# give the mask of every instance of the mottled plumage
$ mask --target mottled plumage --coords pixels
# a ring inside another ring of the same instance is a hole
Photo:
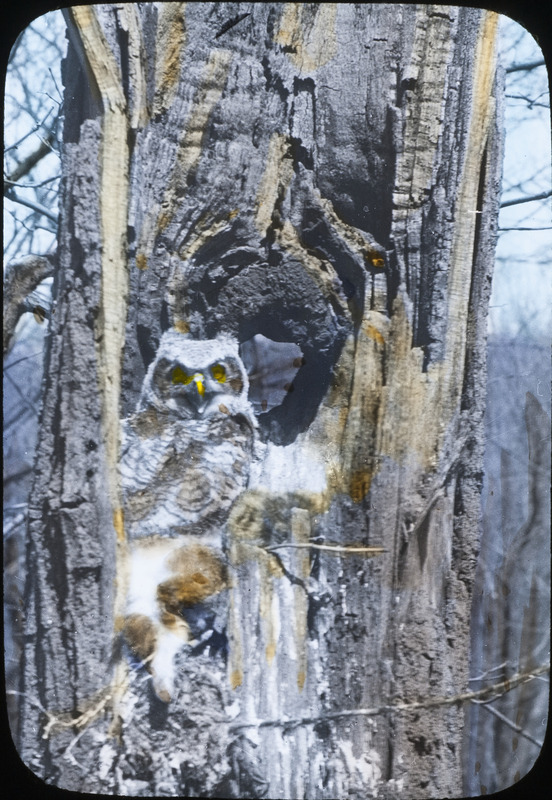
[[[199,630],[208,635],[205,620],[214,620],[215,597],[227,587],[226,569],[223,551],[223,528],[232,505],[246,486],[255,442],[256,421],[248,396],[248,380],[235,340],[226,336],[206,341],[194,341],[174,331],[164,334],[155,359],[146,375],[136,413],[123,422],[120,470],[124,501],[125,527],[130,544],[130,580],[124,634],[135,653],[149,665],[157,694],[166,701],[171,698],[173,679],[173,657],[184,641],[192,639]]]
[[[156,358],[147,373],[136,413],[124,422],[120,468],[124,497],[126,530],[130,539],[153,535],[170,536],[187,533],[198,535],[214,530],[225,520],[231,506],[247,483],[254,441],[255,417],[247,397],[248,383],[244,367],[239,357],[237,342],[227,337],[209,341],[193,341],[180,334],[172,332],[164,335]],[[204,392],[201,396],[198,389],[199,377],[183,383],[184,376],[203,376]],[[217,379],[211,374],[215,367],[224,370],[224,380]]]

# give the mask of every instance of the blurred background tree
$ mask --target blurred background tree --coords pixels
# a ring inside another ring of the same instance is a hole
[[[531,35],[513,20],[501,18],[501,59],[506,72],[505,107],[505,154],[498,242],[489,317],[485,474],[482,509],[483,527],[472,617],[472,685],[475,689],[549,662],[550,602],[550,405],[551,271],[552,233],[550,207],[550,98],[546,67],[542,52]],[[470,794],[493,793],[517,781],[532,768],[543,744],[548,714],[549,676],[544,674],[530,684],[480,705],[471,704],[466,746],[465,781]]]
[[[27,500],[31,482],[40,407],[44,344],[51,307],[52,262],[32,257],[55,254],[60,173],[59,143],[63,121],[60,67],[66,49],[65,24],[61,13],[54,12],[37,19],[19,35],[12,49],[6,80],[4,110],[4,265],[4,338],[8,347],[3,366],[4,406],[3,448],[4,464],[4,562],[5,599],[4,606],[5,658],[7,699],[12,731],[17,732],[17,696],[21,654],[20,643],[25,574],[24,553]],[[10,280],[13,265],[27,266],[24,282]]]

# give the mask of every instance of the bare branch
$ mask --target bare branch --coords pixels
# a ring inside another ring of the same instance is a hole
[[[359,716],[376,716],[384,713],[417,711],[421,709],[461,704],[466,702],[489,701],[495,696],[500,696],[550,670],[550,666],[546,664],[528,672],[515,674],[508,679],[476,691],[466,692],[456,695],[431,698],[415,702],[409,702],[390,704],[369,708],[355,709],[333,712],[314,717],[307,717],[292,719],[259,720],[255,722],[230,724],[230,729],[277,727],[288,728],[317,723],[323,720],[327,721]]]
[[[8,373],[6,373],[5,376],[19,395],[22,401],[33,413],[37,418],[39,415],[39,410],[29,397],[25,395],[21,389]]]
[[[505,70],[506,74],[522,71],[528,71],[545,65],[545,59],[541,59],[536,61],[513,65]]]
[[[508,662],[504,660],[504,662],[488,669],[484,671],[481,675],[468,678],[468,682],[477,682],[482,680],[488,677],[492,673],[497,672],[500,670],[504,670],[504,668],[508,666]]]
[[[525,203],[530,202],[542,200],[552,196],[552,190],[547,191],[536,195],[518,198],[511,200],[505,201],[500,204],[500,208],[502,208]]]
[[[47,178],[37,183],[24,184],[20,182],[11,181],[10,179],[4,179],[4,183],[21,188],[31,188],[33,189],[40,188],[45,185],[59,179],[60,177],[59,175],[55,175]]]
[[[56,119],[47,132],[45,137],[41,139],[40,143],[36,149],[19,164],[15,168],[7,177],[10,184],[16,183],[20,178],[29,173],[38,162],[52,151],[52,145],[55,140],[57,121]],[[4,195],[7,194],[8,189],[4,187]]]
[[[22,362],[31,358],[37,357],[42,355],[42,351],[36,351],[38,352],[26,355],[7,364],[4,364],[3,369],[4,373],[17,364]]]
[[[57,224],[58,216],[45,207],[41,205],[22,198],[15,193],[13,187],[5,188],[4,194],[7,198],[15,202],[30,208],[36,212],[41,214]]]
[[[23,468],[15,473],[9,474],[4,477],[4,486],[6,486],[10,483],[18,481],[27,476],[33,472],[33,467],[29,465]]]
[[[15,328],[20,316],[26,309],[24,305],[25,298],[46,278],[53,276],[55,264],[55,256],[49,255],[43,256],[31,255],[17,263],[13,263],[7,267],[4,282],[3,320],[3,351],[4,357],[9,350]]]
[[[36,412],[27,405],[23,407],[19,407],[14,415],[4,423],[4,434],[6,437],[11,434],[12,429],[16,426],[20,426],[31,419],[36,417]],[[19,479],[25,477],[28,473],[32,472],[32,466],[29,467],[12,475],[6,475],[4,478],[4,484],[7,485],[10,481],[14,482]],[[40,399],[40,394],[35,399],[38,403]]]
[[[306,543],[282,544],[266,548],[269,553],[281,549],[305,549],[327,551],[348,554],[363,554],[369,557],[377,556],[386,552],[384,548],[379,546],[364,546],[346,545],[342,546],[338,545],[320,544],[310,542]]]
[[[498,232],[519,231],[533,231],[552,230],[552,226],[531,227],[514,226],[510,227],[498,227]]]
[[[539,102],[540,98],[546,94],[542,93],[536,98],[532,98],[526,95],[517,95],[509,94],[505,95],[506,98],[516,100],[520,100],[526,103],[531,110],[534,107],[541,107],[549,109],[550,105],[544,102]]]
[[[3,532],[4,539],[6,540],[19,528],[26,522],[27,516],[27,512],[26,510],[22,513],[19,513],[11,520],[5,524]],[[17,508],[19,506],[24,506],[26,509],[27,505],[26,503],[22,504],[18,504],[17,506],[8,507],[5,511]]]
[[[504,715],[492,706],[486,704],[481,707],[483,707],[503,722],[509,727],[534,744],[541,749],[543,744],[526,732],[521,727],[510,720]]]
[[[39,131],[44,125],[46,121],[52,112],[51,108],[45,115],[42,119],[35,123],[33,127],[25,132],[21,137],[10,145],[5,147],[5,153],[12,151],[10,150],[18,149],[19,146],[31,136]]]

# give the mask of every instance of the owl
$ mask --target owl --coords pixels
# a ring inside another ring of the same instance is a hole
[[[232,505],[247,485],[256,439],[257,422],[248,397],[248,377],[239,355],[237,340],[227,336],[202,342],[173,331],[163,334],[155,359],[146,374],[136,412],[122,423],[120,468],[125,524],[130,549],[127,606],[122,630],[130,647],[152,674],[154,690],[165,703],[171,699],[174,683],[174,658],[185,642],[199,644],[214,637],[228,579],[224,553],[224,526]]]

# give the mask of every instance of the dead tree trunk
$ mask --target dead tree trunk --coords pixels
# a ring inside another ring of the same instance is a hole
[[[141,793],[289,797],[424,797],[462,794],[461,755],[464,705],[451,699],[467,690],[470,598],[479,538],[485,322],[494,246],[501,148],[496,119],[494,40],[497,16],[477,9],[393,5],[173,3],[77,7],[69,12],[70,48],[65,67],[66,120],[58,275],[30,531],[23,754],[36,773],[65,788]],[[282,403],[258,415],[260,452],[249,487],[234,506],[226,529],[231,579],[226,667],[200,656],[181,664],[183,699],[163,709],[139,682],[121,689],[117,629],[126,543],[118,472],[119,420],[133,411],[147,367],[168,327],[204,340],[225,331],[244,343],[257,335],[298,345],[304,361]]]

